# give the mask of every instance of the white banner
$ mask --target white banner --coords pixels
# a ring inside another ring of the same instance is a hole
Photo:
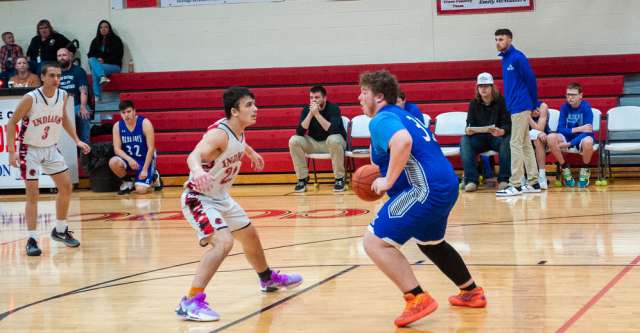
[[[8,123],[22,97],[22,96],[0,97],[0,189],[19,189],[25,187],[24,182],[21,178],[19,169],[11,166],[8,163],[9,156],[7,142],[7,129]],[[64,132],[58,145],[60,148],[71,173],[72,182],[77,183],[79,178],[78,175],[78,168],[77,149],[75,144],[71,138]],[[51,177],[41,174],[39,180],[39,188],[55,188],[55,185]],[[74,124],[75,120],[73,102],[73,97],[70,97],[67,104],[67,114]],[[15,132],[18,136],[19,125]]]
[[[452,14],[463,13],[486,12],[517,11],[520,10],[533,10],[533,0],[438,0],[437,4],[438,14]]]
[[[286,0],[160,0],[161,7],[169,7],[192,6],[202,5],[219,4],[228,4],[249,3],[272,2],[282,2]]]

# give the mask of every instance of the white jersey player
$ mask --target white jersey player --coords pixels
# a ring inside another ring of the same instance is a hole
[[[41,75],[43,86],[26,94],[21,101],[9,122],[7,136],[10,164],[20,169],[21,177],[25,180],[26,196],[26,203],[25,212],[29,237],[26,246],[26,253],[30,256],[38,256],[42,253],[37,244],[38,236],[36,230],[39,187],[38,181],[40,172],[50,175],[54,181],[58,190],[56,201],[56,226],[52,231],[51,236],[54,240],[59,241],[70,247],[76,247],[80,245],[69,230],[66,221],[72,187],[69,170],[57,146],[63,129],[67,132],[85,154],[89,153],[90,147],[78,139],[74,128],[65,111],[67,100],[67,93],[58,88],[61,76],[61,70],[58,64],[44,64]],[[19,138],[19,155],[15,150],[15,130],[17,123],[22,120]]]
[[[190,171],[189,180],[181,197],[183,215],[196,231],[200,246],[212,245],[204,253],[196,271],[188,296],[183,297],[175,313],[183,319],[199,321],[211,321],[219,319],[219,315],[207,305],[204,290],[218,268],[233,246],[234,238],[241,243],[248,261],[258,274],[262,292],[272,292],[282,288],[291,288],[302,284],[302,277],[298,274],[285,274],[271,270],[267,264],[258,234],[242,207],[229,196],[228,191],[240,169],[242,157],[246,151],[255,170],[260,171],[264,164],[263,158],[244,142],[244,129],[256,122],[257,112],[254,95],[245,87],[231,87],[224,92],[223,97],[226,119],[218,122],[210,127],[187,160]]]

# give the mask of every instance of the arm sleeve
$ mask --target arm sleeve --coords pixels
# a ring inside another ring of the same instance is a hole
[[[564,135],[566,139],[567,138],[571,137],[572,133],[571,134],[571,129],[567,128],[567,118],[568,114],[567,105],[566,103],[561,106],[560,111],[557,132]]]
[[[376,115],[369,125],[372,146],[379,151],[388,151],[389,147],[388,146],[391,139],[395,133],[405,128],[401,121],[397,115],[386,112],[382,114]]]
[[[111,53],[109,56],[110,59],[112,64],[121,64],[124,52],[123,48],[123,44],[120,38],[116,36],[113,41],[113,45]]]
[[[308,106],[305,106],[302,111],[301,114],[298,125],[296,130],[296,134],[300,136],[304,136],[307,130],[302,127],[301,124],[302,122],[306,117],[309,111]]]
[[[86,74],[85,70],[79,67],[78,67],[77,86],[79,87],[84,86],[88,86],[87,74]]]
[[[94,38],[91,43],[89,51],[87,55],[88,58],[97,57],[95,58],[99,57],[99,50],[98,45],[97,38]]]
[[[336,105],[331,107],[330,113],[330,117],[329,122],[330,120],[331,125],[328,132],[331,134],[342,134],[342,130],[343,126],[342,119],[339,107]]]
[[[589,103],[585,101],[583,103],[581,107],[582,108],[584,124],[582,125],[586,125],[593,124],[593,112],[591,107]]]
[[[27,56],[31,58],[31,60],[35,60],[35,59],[37,56],[37,40],[34,38],[33,38],[30,43],[28,47],[27,54]]]
[[[467,127],[473,127],[473,124],[475,124],[476,103],[472,100],[469,104],[468,109],[466,123],[467,121]]]
[[[537,91],[537,85],[536,78],[526,57],[522,56],[517,58],[516,65],[519,73],[520,73],[525,83],[531,99],[533,105],[530,107],[534,108],[538,100]]]

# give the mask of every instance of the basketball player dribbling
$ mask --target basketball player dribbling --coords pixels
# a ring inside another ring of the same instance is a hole
[[[257,112],[254,95],[249,89],[242,87],[231,87],[223,93],[223,99],[226,118],[210,126],[187,160],[191,174],[181,197],[182,213],[197,233],[200,246],[212,245],[202,256],[187,296],[183,297],[176,310],[176,314],[183,319],[198,321],[213,321],[219,319],[219,314],[209,307],[204,290],[222,262],[232,249],[234,238],[241,243],[247,260],[259,275],[260,287],[263,292],[272,292],[284,288],[292,288],[302,284],[302,277],[298,274],[285,274],[271,270],[267,264],[259,236],[244,210],[227,193],[240,169],[243,154],[247,153],[256,171],[260,171],[264,164],[263,158],[245,143],[244,129],[256,122]]]
[[[74,128],[65,111],[67,100],[67,93],[59,87],[61,76],[61,69],[59,65],[54,63],[45,63],[42,68],[42,86],[24,95],[8,124],[7,139],[7,144],[9,152],[9,164],[20,169],[21,175],[25,182],[26,194],[26,202],[25,211],[28,235],[25,253],[29,256],[38,256],[42,253],[37,242],[38,235],[36,231],[37,223],[37,210],[39,191],[39,177],[40,171],[52,177],[58,191],[56,198],[56,222],[51,234],[53,240],[62,242],[69,247],[78,247],[81,243],[76,240],[69,229],[66,221],[72,189],[70,172],[57,146],[63,128],[85,155],[90,152],[90,147],[79,139]],[[22,120],[19,138],[19,155],[15,150],[15,130],[17,123]]]
[[[444,240],[448,217],[457,199],[458,193],[458,180],[451,165],[444,156],[432,133],[419,119],[395,105],[399,89],[396,78],[387,71],[363,73],[360,78],[361,93],[359,98],[364,114],[372,118],[369,125],[371,136],[371,161],[380,167],[381,177],[372,182],[372,190],[378,194],[387,193],[389,198],[374,218],[364,236],[364,247],[368,255],[381,271],[392,280],[404,295],[405,307],[394,323],[399,327],[407,326],[436,310],[439,305],[428,293],[422,290],[408,261],[399,248],[410,239],[415,239],[419,248],[460,290],[459,294],[449,297],[449,303],[454,306],[485,307],[486,303],[483,289],[476,285],[463,260],[456,250]]]

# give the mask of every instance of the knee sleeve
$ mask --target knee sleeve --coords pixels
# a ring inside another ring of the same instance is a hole
[[[453,282],[460,287],[467,283],[471,280],[471,276],[462,258],[456,250],[449,244],[445,241],[435,245],[418,245],[419,249]]]

